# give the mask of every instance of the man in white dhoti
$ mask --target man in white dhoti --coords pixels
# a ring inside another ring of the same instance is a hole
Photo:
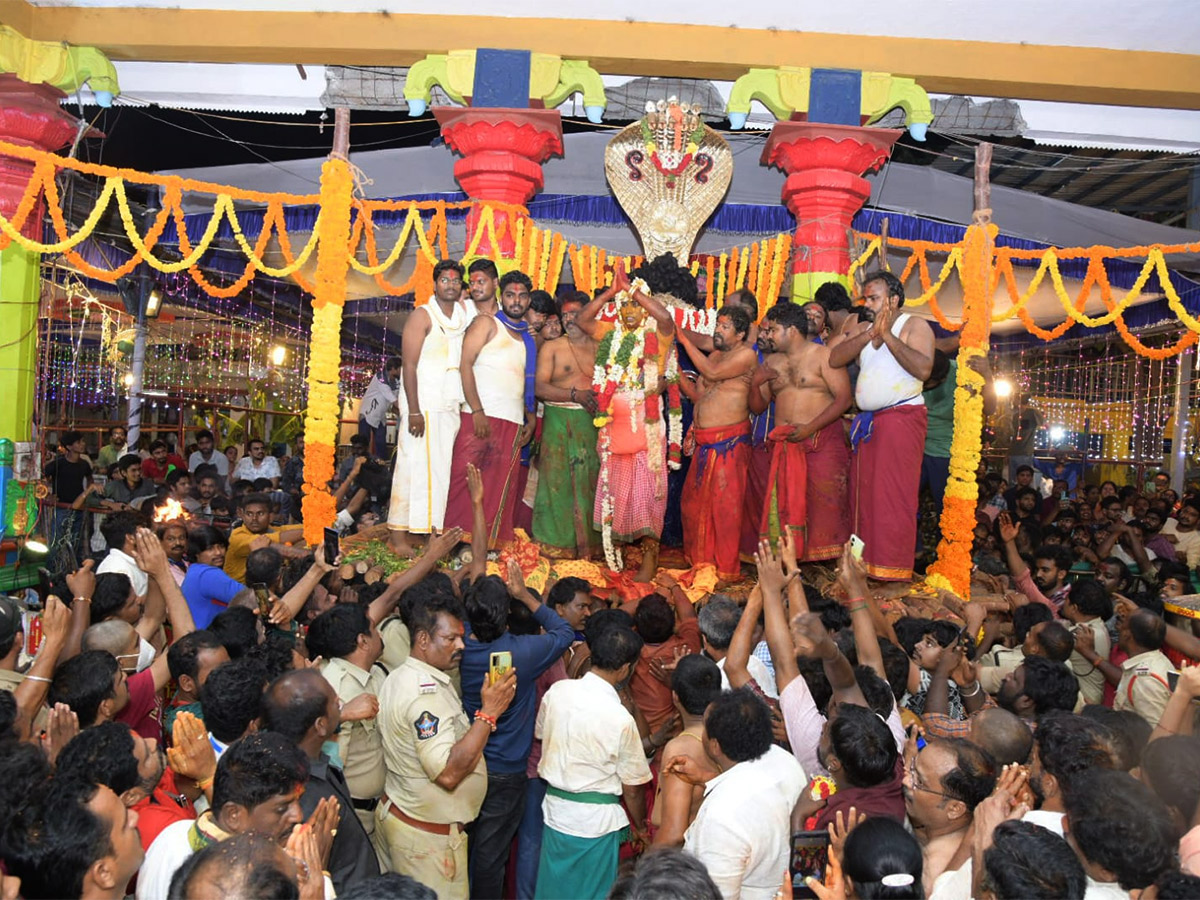
[[[452,453],[459,426],[462,395],[459,367],[463,338],[468,318],[459,300],[463,290],[464,270],[459,262],[442,259],[434,268],[434,294],[429,302],[410,313],[402,334],[402,389],[398,394],[400,422],[388,522],[391,549],[403,556],[413,556],[415,549],[410,535],[426,535],[442,527],[446,509]]]

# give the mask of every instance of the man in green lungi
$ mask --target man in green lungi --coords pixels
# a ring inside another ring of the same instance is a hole
[[[548,784],[543,806],[545,823],[535,898],[570,898],[604,900],[616,877],[619,845],[628,827],[635,841],[647,842],[644,786],[652,777],[635,721],[622,704],[616,690],[630,678],[644,642],[629,628],[615,626],[602,630],[591,643],[592,669],[580,679],[559,681],[546,692],[538,716],[535,733],[543,742],[538,773]],[[629,816],[621,805],[623,796]]]
[[[539,352],[535,382],[537,398],[545,404],[538,472],[538,483],[533,515],[533,536],[551,555],[566,558],[587,558],[600,548],[600,536],[593,524],[593,510],[600,465],[597,450],[597,430],[592,420],[598,405],[592,387],[596,341],[576,325],[576,318],[586,301],[586,295],[578,294],[565,299],[561,305],[561,317],[565,331],[564,336],[544,343]]]

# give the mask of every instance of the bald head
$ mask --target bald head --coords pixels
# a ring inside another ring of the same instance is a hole
[[[1031,730],[1020,717],[1005,709],[995,707],[982,710],[971,717],[969,740],[989,753],[995,760],[998,766],[1014,763],[1023,764],[1027,761],[1032,747],[1033,737]]]
[[[314,745],[318,752],[324,740],[338,731],[340,719],[336,694],[327,680],[315,669],[301,669],[287,672],[276,679],[268,688],[264,697],[261,717],[263,729],[279,733],[310,750]]]
[[[103,650],[117,657],[126,654],[132,645],[135,653],[138,645],[137,635],[131,624],[119,619],[109,619],[90,626],[84,633],[81,640],[81,650],[85,652],[91,650]]]

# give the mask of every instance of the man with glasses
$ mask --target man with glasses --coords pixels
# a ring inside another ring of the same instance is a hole
[[[975,807],[990,795],[996,783],[996,768],[990,757],[977,746],[963,739],[932,740],[918,752],[914,738],[906,751],[903,789],[906,811],[924,854],[923,878],[926,895],[931,895],[935,881],[945,872],[972,823]]]

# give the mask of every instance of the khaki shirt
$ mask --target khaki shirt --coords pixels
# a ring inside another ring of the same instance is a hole
[[[383,643],[383,651],[378,662],[390,673],[398,670],[410,654],[411,642],[409,631],[398,615],[392,615],[384,619],[379,626],[379,630]]]
[[[1106,682],[1100,666],[1091,664],[1077,651],[1073,651],[1068,663],[1076,675],[1080,690],[1081,700],[1086,704],[1102,704]],[[1099,659],[1105,660],[1109,658],[1111,647],[1110,637],[1105,622],[1097,617],[1082,624],[1090,627],[1094,636],[1094,646]],[[1068,626],[1073,634],[1078,629],[1078,625]]]
[[[15,694],[15,689],[26,679],[23,674],[10,670],[0,670],[0,689]],[[35,738],[49,727],[49,708],[43,703],[36,713],[32,726],[32,734]]]
[[[379,723],[382,734],[386,772],[386,794],[402,811],[421,821],[440,824],[469,823],[478,815],[487,787],[486,763],[481,756],[473,772],[467,775],[453,792],[444,789],[433,781],[445,768],[454,745],[465,736],[471,725],[449,675],[413,657],[409,658],[387,677],[379,697],[380,703]]]
[[[998,692],[1005,677],[1024,662],[1024,653],[1022,647],[1013,648],[1000,647],[989,651],[981,659],[982,664],[979,669],[979,681],[982,689],[991,695]]]
[[[1119,711],[1131,709],[1153,726],[1157,725],[1170,696],[1167,673],[1176,671],[1167,657],[1155,649],[1131,657],[1122,664],[1123,674],[1117,689],[1113,708]]]
[[[343,723],[338,739],[339,753],[343,766],[343,771],[352,797],[359,799],[373,799],[381,796],[384,788],[384,752],[378,718]],[[382,669],[376,666],[367,672],[341,658],[334,658],[323,664],[321,672],[344,705],[364,693],[379,696],[385,679]]]

